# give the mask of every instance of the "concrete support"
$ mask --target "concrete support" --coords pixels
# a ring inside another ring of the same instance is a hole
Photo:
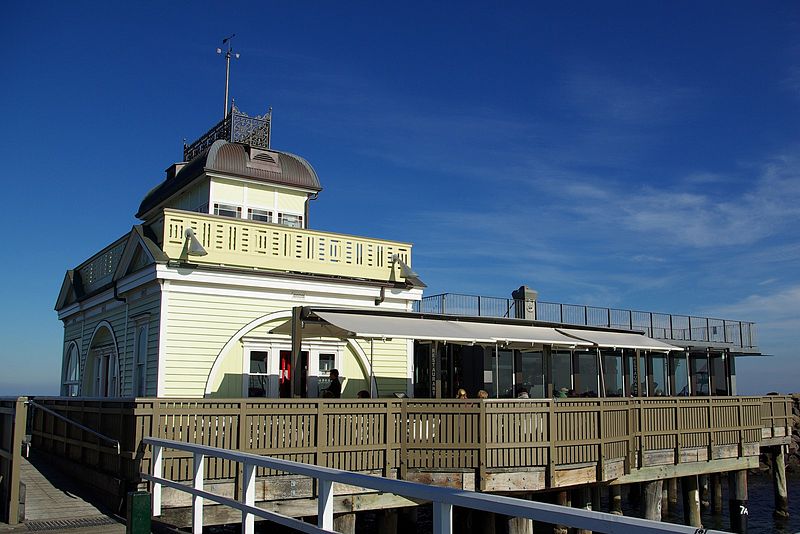
[[[621,486],[619,485],[615,485],[609,487],[609,499],[610,513],[617,515],[623,515],[622,507]]]
[[[711,502],[710,493],[710,480],[708,475],[701,475],[700,478],[700,496],[701,506],[703,510],[709,510]]]
[[[722,491],[722,484],[721,482],[722,478],[720,474],[716,473],[711,476],[712,504],[712,510],[715,515],[720,515],[722,512],[722,504],[723,500]]]
[[[698,476],[694,475],[681,478],[682,488],[683,505],[684,515],[684,522],[688,525],[698,527],[702,527],[700,508],[699,487],[699,483]]]
[[[777,518],[789,518],[787,484],[785,459],[783,450],[783,446],[770,447],[775,505],[774,516]]]
[[[377,521],[378,531],[382,534],[398,534],[398,522],[399,514],[397,509],[383,509],[377,515]]]
[[[661,521],[661,515],[663,480],[658,480],[656,481],[650,481],[643,484],[643,493],[644,507],[643,517],[650,520]]]
[[[555,504],[562,506],[570,506],[569,496],[567,491],[560,491],[555,494]],[[555,525],[553,530],[554,534],[568,534],[568,527],[563,525]]]
[[[728,493],[729,491],[729,505],[730,523],[731,531],[741,534],[747,533],[747,521],[749,513],[747,506],[748,502],[747,489],[747,470],[729,472]]]
[[[662,481],[661,506],[661,519],[666,519],[669,515],[669,502],[668,489],[667,484]]]
[[[334,524],[333,526],[335,531],[344,534],[355,534],[356,518],[356,513],[347,513],[334,516]]]

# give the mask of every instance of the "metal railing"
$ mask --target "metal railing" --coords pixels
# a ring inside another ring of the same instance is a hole
[[[270,149],[271,110],[262,116],[250,117],[233,106],[230,114],[218,123],[196,141],[189,145],[184,145],[184,161],[190,161],[207,149],[217,140],[242,143],[259,148]]]
[[[26,403],[28,405],[44,411],[65,422],[106,442],[111,444],[115,447],[117,455],[121,455],[121,445],[119,440],[109,437],[69,418],[48,407],[38,403],[33,400],[31,400]]]
[[[450,293],[443,293],[424,297],[413,305],[417,312],[451,315],[527,319],[559,324],[616,328],[642,331],[651,337],[664,340],[727,343],[739,348],[756,349],[755,323],[704,317],[570,304]]]
[[[453,506],[456,506],[600,532],[651,533],[697,533],[697,527],[672,524],[538,502],[391,479],[256,455],[237,451],[164,439],[146,438],[143,442],[152,447],[153,462],[152,475],[143,474],[143,478],[153,483],[153,516],[161,516],[161,486],[166,486],[192,495],[192,532],[198,534],[203,532],[203,506],[206,499],[242,511],[242,533],[250,534],[254,533],[254,518],[259,517],[307,533],[333,533],[333,482],[397,495],[421,501],[430,501],[433,506],[433,534],[453,533]],[[256,471],[258,467],[314,478],[317,482],[317,526],[255,506]],[[241,502],[206,490],[204,486],[206,460],[209,456],[243,464],[243,487]],[[166,448],[192,453],[193,477],[191,486],[164,478],[162,468],[163,451]]]

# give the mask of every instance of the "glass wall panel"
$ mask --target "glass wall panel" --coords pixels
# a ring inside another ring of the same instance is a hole
[[[670,358],[671,366],[670,371],[673,382],[672,393],[673,396],[689,396],[689,387],[687,363],[685,354],[674,354]]]
[[[603,361],[603,366],[605,393],[605,397],[620,397],[624,396],[623,367],[622,355],[621,351],[604,350],[601,354]]]
[[[668,369],[668,360],[666,354],[652,354],[650,359],[652,368],[652,384],[650,390],[650,396],[666,396],[668,393],[668,378],[669,374]]]
[[[639,396],[646,391],[646,387],[640,387],[643,385],[639,382],[646,384],[646,381],[644,377],[645,372],[644,362],[639,358],[641,366],[637,368],[637,358],[638,356],[635,350],[629,350],[625,349],[624,354],[626,362],[627,379],[630,385],[631,390],[629,393],[630,396]],[[640,378],[639,374],[643,375]]]
[[[692,395],[705,396],[709,395],[709,375],[708,358],[706,354],[692,354],[690,357],[690,369],[691,387]]]
[[[729,395],[728,384],[725,362],[723,355],[720,353],[712,353],[710,358],[711,362],[711,380],[712,394],[715,395],[724,396]]]
[[[593,350],[588,352],[575,352],[575,364],[574,383],[575,395],[583,397],[598,397],[598,382],[599,372],[597,364],[597,353]]]
[[[565,394],[572,391],[571,360],[571,352],[567,351],[552,351],[552,375],[554,392],[557,396],[563,388]]]
[[[544,357],[541,351],[535,352],[522,352],[520,360],[521,362],[521,373],[522,379],[517,388],[526,388],[532,398],[545,398],[544,369]]]
[[[514,371],[513,367],[514,361],[514,354],[512,350],[498,350],[497,386],[500,398],[515,398],[516,396],[514,391],[513,376]]]
[[[496,378],[495,351],[492,349],[487,349],[484,354],[484,385],[483,389],[487,391],[489,395],[489,398],[497,398]]]
[[[422,344],[415,341],[414,348],[414,396],[418,398],[428,398],[432,396],[433,390],[432,386],[433,370],[431,352],[432,345],[428,344]]]

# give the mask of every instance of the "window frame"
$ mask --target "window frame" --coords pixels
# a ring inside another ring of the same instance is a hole
[[[77,342],[73,340],[67,344],[67,349],[65,352],[62,377],[62,395],[71,397],[80,395],[80,362],[81,358],[80,353],[80,348]],[[70,373],[71,369],[74,373]],[[73,378],[70,377],[74,374]]]
[[[231,218],[236,218],[241,219],[243,210],[241,205],[216,202],[213,205],[213,215]],[[222,211],[227,211],[235,214],[220,213]]]
[[[149,334],[149,327],[150,317],[148,313],[147,315],[134,318],[134,342],[132,388],[131,390],[135,397],[144,397],[147,393],[147,378]],[[144,338],[144,354],[141,354],[140,339],[143,332]]]

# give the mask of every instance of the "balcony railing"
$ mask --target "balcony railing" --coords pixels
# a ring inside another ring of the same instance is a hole
[[[197,140],[190,145],[184,145],[184,161],[190,161],[212,145],[214,141],[219,140],[241,143],[258,148],[270,148],[271,110],[263,116],[250,117],[233,106],[231,113]]]
[[[383,281],[403,281],[400,266],[394,259],[396,254],[406,265],[411,265],[411,244],[294,228],[274,224],[168,209],[164,209],[162,249],[169,258],[199,264],[209,264],[278,271],[316,274]],[[187,239],[184,231],[190,227],[208,254],[204,256],[187,256]]]
[[[754,323],[712,318],[590,306],[537,301],[529,301],[492,297],[447,293],[423,297],[422,302],[414,303],[418,312],[465,316],[522,318],[560,324],[617,328],[642,331],[651,337],[664,340],[727,343],[743,349],[753,349],[757,348]]]

